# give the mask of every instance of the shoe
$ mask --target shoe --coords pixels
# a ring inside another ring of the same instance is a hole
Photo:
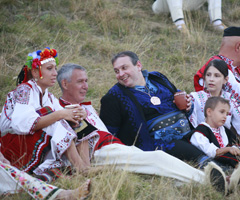
[[[213,28],[217,31],[222,31],[227,28],[228,28],[226,25],[221,22],[221,24],[215,25],[213,23]]]
[[[229,191],[233,192],[236,191],[237,186],[240,184],[240,165],[238,165],[238,166],[233,172],[230,178]]]
[[[226,176],[222,169],[218,165],[213,162],[209,162],[207,166],[204,169],[208,183],[209,181],[210,183],[215,190],[223,194],[223,195],[227,195],[228,191],[228,185],[226,180]]]
[[[198,168],[202,170],[206,167],[208,163],[212,161],[213,159],[207,156],[203,156],[199,158],[198,161]]]
[[[176,25],[177,29],[182,33],[185,35],[188,35],[189,37],[190,34],[188,29],[185,24],[179,24],[181,25]]]

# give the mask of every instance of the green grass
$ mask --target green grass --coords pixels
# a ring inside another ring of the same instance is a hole
[[[113,0],[57,0],[53,1],[39,0],[34,1],[28,0],[0,0],[0,7],[0,109],[3,106],[7,92],[15,88],[16,77],[26,60],[28,53],[49,46],[58,49],[60,66],[68,62],[72,62],[82,65],[87,69],[89,78],[89,91],[86,100],[91,100],[98,112],[100,105],[100,99],[116,81],[110,60],[115,53],[125,50],[132,50],[138,54],[145,69],[159,71],[166,75],[178,88],[190,92],[194,90],[193,83],[193,76],[200,67],[213,55],[217,53],[221,43],[222,33],[214,31],[210,24],[206,5],[199,10],[184,13],[187,25],[191,32],[191,37],[185,37],[178,32],[173,25],[169,14],[159,15],[154,15],[151,9],[152,1],[126,0],[119,1]],[[145,199],[225,199],[207,185],[201,186],[193,184],[187,184],[180,187],[175,187],[175,180],[154,176],[138,175],[122,172],[115,172],[113,167],[96,175],[90,175],[93,185],[91,199],[97,200],[108,199],[114,200]],[[240,0],[223,1],[223,20],[226,25],[240,26]],[[73,177],[71,181],[65,180],[59,180],[55,184],[64,188],[76,188],[86,177],[79,175]],[[18,194],[4,199],[28,199],[27,194]],[[57,97],[62,94],[57,85],[50,89]],[[240,191],[227,197],[227,199],[239,199]]]

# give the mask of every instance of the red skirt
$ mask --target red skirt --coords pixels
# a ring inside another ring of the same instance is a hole
[[[51,137],[47,135],[44,131],[41,130],[37,131],[32,135],[22,135],[12,134],[8,133],[8,134],[0,138],[1,147],[1,151],[5,158],[9,160],[11,164],[12,165],[23,171],[32,173],[35,168],[40,164],[42,163],[43,159],[47,152],[51,149],[50,145],[50,141]]]

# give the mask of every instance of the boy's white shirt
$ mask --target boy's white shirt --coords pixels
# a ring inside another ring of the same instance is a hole
[[[210,143],[209,139],[201,133],[196,131],[191,137],[190,142],[199,149],[203,151],[206,155],[212,158],[214,158],[216,155],[216,150],[219,149],[217,146],[212,143]],[[223,126],[222,126],[218,128],[220,128],[220,134],[222,138],[224,146],[225,148],[228,145],[229,141],[227,135]],[[205,123],[207,122],[202,122],[201,124],[206,126],[210,128],[212,132],[212,129],[209,124]]]

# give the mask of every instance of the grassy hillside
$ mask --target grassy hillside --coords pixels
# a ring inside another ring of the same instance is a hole
[[[89,89],[87,100],[91,100],[96,109],[99,110],[99,100],[116,81],[110,60],[113,54],[125,50],[132,50],[138,54],[145,69],[159,71],[166,75],[178,88],[189,92],[193,91],[193,75],[210,57],[218,52],[223,32],[215,32],[210,24],[206,5],[199,10],[185,13],[187,25],[191,32],[191,37],[185,37],[178,32],[173,25],[169,14],[161,15],[154,15],[151,9],[152,0],[141,1],[137,0],[57,0],[53,1],[39,0],[0,0],[0,104],[0,109],[3,106],[7,92],[15,87],[16,77],[26,60],[28,53],[38,49],[42,49],[47,46],[58,49],[60,66],[65,63],[72,62],[83,66],[87,69],[89,78]],[[176,188],[173,180],[158,177],[115,172],[108,168],[96,176],[91,174],[93,184],[91,200],[118,199],[122,200],[139,199],[225,199],[220,195],[207,186],[200,186],[192,184]],[[223,21],[228,26],[240,26],[240,0],[223,0]],[[55,183],[65,188],[75,188],[85,177],[79,175],[70,180],[61,180]],[[27,199],[26,195],[21,194],[5,199]],[[60,90],[57,85],[51,90],[56,96],[60,96]],[[228,199],[239,199],[240,192],[229,196]]]

